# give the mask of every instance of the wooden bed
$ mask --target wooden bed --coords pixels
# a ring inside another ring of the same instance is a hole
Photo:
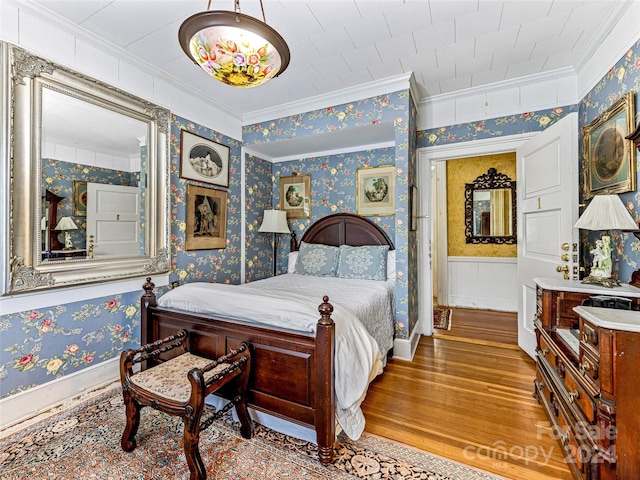
[[[319,459],[323,466],[332,463],[335,438],[335,412],[334,369],[335,327],[330,315],[333,309],[326,295],[319,306],[319,319],[315,336],[296,333],[279,329],[221,320],[206,316],[158,308],[153,290],[154,285],[147,279],[141,301],[141,344],[147,344],[174,334],[181,329],[187,330],[190,350],[211,358],[216,358],[243,342],[250,343],[253,357],[252,361],[253,369],[249,387],[248,405],[257,410],[314,429],[316,433]],[[392,242],[383,230],[365,218],[350,214],[340,213],[322,218],[309,228],[300,241],[337,246],[344,244],[353,246],[374,245],[388,245],[393,249]]]

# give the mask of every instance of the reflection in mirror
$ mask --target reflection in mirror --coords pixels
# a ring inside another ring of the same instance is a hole
[[[487,173],[477,177],[473,183],[466,184],[465,193],[465,229],[466,243],[487,243],[510,244],[516,243],[515,231],[516,225],[516,211],[515,182],[505,175],[497,172],[495,168],[490,168]]]
[[[143,216],[146,209],[142,202],[144,190],[142,165],[146,165],[146,153],[147,123],[46,87],[42,90],[41,144],[42,166],[42,189],[61,198],[54,209],[53,224],[48,218],[48,202],[43,203],[41,257],[46,262],[74,259],[95,258],[102,256],[145,255]],[[69,239],[68,245],[62,245],[62,235]],[[67,219],[66,228],[61,228],[62,219]]]
[[[9,205],[4,212],[10,220],[7,284],[2,291],[11,294],[47,288],[142,276],[168,271],[168,201],[167,197],[169,130],[169,111],[139,98],[38,57],[18,47],[1,42],[2,57],[8,64],[2,70],[10,87],[11,140],[12,152],[10,163],[12,186]]]

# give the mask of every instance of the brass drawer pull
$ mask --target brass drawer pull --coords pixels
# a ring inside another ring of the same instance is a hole
[[[568,392],[569,401],[570,403],[574,403],[575,400],[579,398],[579,394],[578,390],[575,390],[571,392]]]
[[[580,365],[580,369],[581,373],[586,374],[587,374],[590,372],[591,368],[590,364],[586,361]]]

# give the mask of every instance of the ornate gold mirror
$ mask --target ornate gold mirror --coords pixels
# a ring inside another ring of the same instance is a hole
[[[169,111],[139,98],[39,57],[13,45],[2,44],[2,58],[8,62],[11,129],[9,227],[9,257],[7,294],[166,272],[169,268],[167,204]]]
[[[475,243],[516,244],[516,195],[515,182],[505,175],[500,173],[494,168],[490,168],[487,173],[479,176],[471,183],[465,184],[465,231],[466,243]]]

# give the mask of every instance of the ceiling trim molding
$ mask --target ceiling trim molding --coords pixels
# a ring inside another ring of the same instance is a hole
[[[242,119],[242,126],[249,125],[311,111],[373,97],[401,90],[411,89],[411,79],[414,73],[410,72],[347,88],[297,101],[286,103],[277,107],[259,110],[245,114]]]
[[[270,157],[264,154],[245,146],[244,151],[249,154],[272,163],[278,163],[288,161],[304,159],[312,157],[319,157],[344,154],[349,153],[386,148],[395,148],[395,141],[386,141],[372,144],[355,145],[341,148],[324,150],[312,152],[306,152],[294,155],[287,155],[274,157]]]
[[[465,99],[493,93],[515,88],[520,88],[546,81],[555,81],[567,79],[575,80],[576,74],[573,68],[568,67],[547,72],[535,74],[524,77],[496,82],[491,84],[469,88],[464,90],[422,98],[418,109],[423,115],[418,114],[417,131],[445,126],[441,124],[431,125],[426,116],[427,112],[433,111],[432,105],[447,102],[452,103],[459,102]],[[564,102],[557,99],[551,102],[528,105],[521,103],[497,112],[493,111],[489,114],[483,115],[470,116],[457,120],[452,124],[464,123],[483,120],[521,113],[533,109],[538,109],[554,108],[563,105],[573,105],[578,103],[577,92],[573,92],[573,97]]]
[[[418,157],[427,161],[436,161],[471,157],[512,152],[516,151],[517,147],[535,136],[540,132],[529,133],[512,135],[508,136],[462,142],[451,144],[439,145],[431,147],[423,147],[418,149]]]

